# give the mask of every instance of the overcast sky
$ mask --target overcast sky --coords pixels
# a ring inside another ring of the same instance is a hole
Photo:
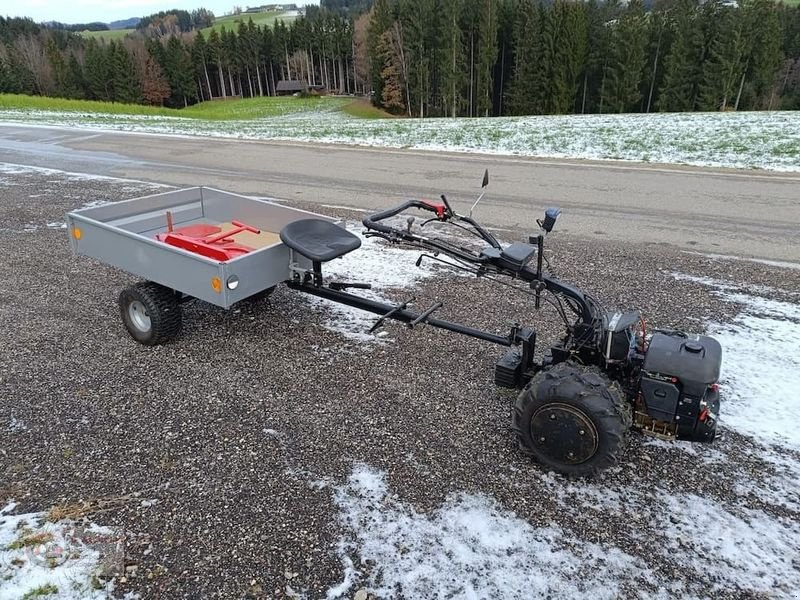
[[[31,17],[35,22],[50,21],[57,21],[65,23],[82,23],[96,21],[107,22],[134,17],[139,17],[163,10],[175,8],[192,10],[203,6],[219,16],[231,12],[234,4],[242,7],[281,3],[280,0],[252,0],[252,2],[229,0],[58,0],[0,0],[0,15],[7,16]],[[318,4],[318,0],[287,0],[287,3],[304,4]]]

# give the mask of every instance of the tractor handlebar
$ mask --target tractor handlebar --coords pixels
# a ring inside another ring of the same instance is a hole
[[[448,219],[452,211],[448,211],[448,207],[443,204],[436,204],[431,202],[420,200],[409,200],[402,204],[390,209],[364,217],[361,223],[368,229],[376,231],[389,235],[395,235],[400,231],[379,222],[400,214],[410,208],[416,208],[436,213],[437,219],[444,221]]]

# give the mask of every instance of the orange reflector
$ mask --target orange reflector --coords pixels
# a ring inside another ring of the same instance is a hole
[[[211,285],[213,289],[216,293],[221,293],[222,287],[222,282],[220,278],[218,277],[213,277],[211,280]]]
[[[76,240],[80,240],[82,236],[82,231],[77,227],[73,227],[72,230],[72,234],[73,236]]]

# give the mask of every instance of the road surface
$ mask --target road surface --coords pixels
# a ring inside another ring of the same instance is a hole
[[[668,244],[688,250],[766,259],[800,262],[800,175],[648,165],[636,163],[568,161],[285,143],[178,137],[10,125],[0,126],[0,162],[5,162],[150,181],[179,186],[207,185],[245,194],[364,209],[383,209],[408,197],[436,198],[446,192],[458,212],[466,212],[477,195],[484,168],[490,170],[491,184],[475,215],[493,228],[532,230],[545,207],[556,205],[565,210],[558,229],[575,235],[641,243]]]

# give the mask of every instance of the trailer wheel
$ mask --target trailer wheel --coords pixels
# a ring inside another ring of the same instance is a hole
[[[631,414],[617,385],[612,383],[595,368],[585,368],[572,363],[561,363],[536,375],[519,395],[513,410],[512,425],[518,436],[520,447],[542,464],[565,475],[576,477],[592,476],[616,463],[631,423]]]
[[[137,341],[145,345],[151,346],[165,343],[176,337],[181,328],[182,320],[181,308],[173,291],[163,286],[150,282],[142,282],[126,288],[120,293],[119,300],[120,313],[124,324],[131,336]]]
[[[247,302],[255,304],[267,299],[276,290],[277,286],[271,286],[244,299],[244,302]]]

